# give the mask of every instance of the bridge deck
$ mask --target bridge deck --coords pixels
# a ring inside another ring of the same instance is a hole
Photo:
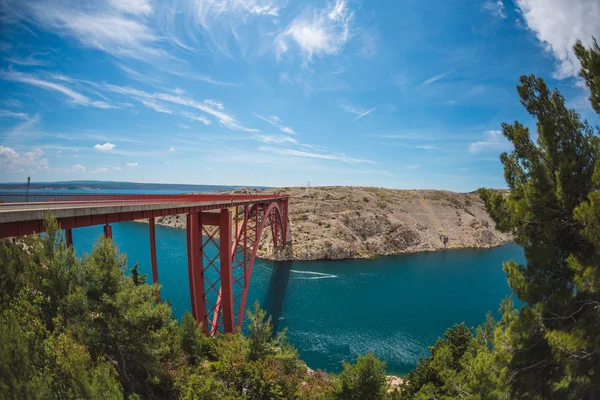
[[[287,197],[277,195],[118,195],[79,195],[72,201],[73,196],[65,196],[67,201],[62,200],[59,196],[47,196],[48,201],[29,202],[25,203],[10,202],[10,196],[2,197],[5,203],[0,203],[0,238],[29,234],[43,231],[43,222],[45,217],[50,212],[57,218],[62,228],[66,229],[94,225],[100,225],[168,215],[182,214],[197,211],[206,211],[265,202],[270,202]],[[39,196],[34,196],[34,200],[45,200]]]

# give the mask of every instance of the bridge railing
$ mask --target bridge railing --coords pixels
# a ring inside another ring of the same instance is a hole
[[[168,202],[205,202],[239,200],[252,200],[271,199],[284,196],[277,194],[268,195],[264,194],[162,194],[112,194],[108,193],[96,194],[50,193],[39,194],[13,193],[0,193],[0,203],[34,203],[57,202],[101,202],[136,201],[145,202],[149,201]]]

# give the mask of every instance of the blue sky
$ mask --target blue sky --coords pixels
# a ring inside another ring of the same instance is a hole
[[[501,122],[520,121],[533,128],[536,124],[519,105],[515,87],[521,74],[537,74],[562,91],[570,105],[595,124],[599,122],[587,103],[588,93],[577,76],[578,64],[570,49],[577,37],[589,44],[593,34],[600,39],[600,3],[596,0],[387,0],[342,0],[320,1],[278,0],[142,0],[54,1],[0,0],[0,181],[24,181],[29,174],[33,181],[93,180],[281,186],[316,185],[356,185],[398,188],[428,188],[467,191],[482,187],[505,187],[499,153],[511,149],[499,131]]]

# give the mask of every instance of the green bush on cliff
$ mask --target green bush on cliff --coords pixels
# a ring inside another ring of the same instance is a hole
[[[387,389],[386,364],[378,359],[371,353],[358,358],[356,364],[343,363],[343,370],[340,376],[339,382],[339,386],[336,390],[335,395],[336,399],[357,400],[374,400],[385,399],[387,395]]]

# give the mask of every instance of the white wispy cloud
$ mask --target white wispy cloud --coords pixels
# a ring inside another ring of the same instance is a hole
[[[184,115],[188,117],[190,119],[194,121],[202,122],[205,125],[210,125],[211,123],[211,121],[205,117],[201,116],[192,115],[191,113],[182,113],[182,115]]]
[[[49,162],[44,156],[43,150],[38,149],[34,149],[30,151],[20,152],[10,147],[0,145],[0,165],[7,169],[16,171],[23,170],[32,170],[49,169]]]
[[[223,86],[238,87],[242,85],[238,83],[224,81],[222,80],[216,79],[208,75],[200,74],[193,72],[179,70],[175,70],[168,68],[162,68],[163,71],[176,76],[183,77],[189,79],[196,80],[215,85],[219,86]]]
[[[285,4],[286,0],[188,0],[189,14],[192,20],[183,22],[200,30],[202,34],[204,45],[214,51],[218,51],[232,58],[235,57],[231,48],[232,43],[243,49],[249,36],[255,37],[260,30],[264,31],[266,27],[264,23],[269,22],[274,25],[279,17],[280,3]],[[191,47],[182,39],[176,35],[174,25],[182,22],[176,18],[178,13],[173,5],[165,31],[171,42],[182,47],[188,51]]]
[[[308,9],[292,21],[283,32],[278,35],[275,40],[275,52],[278,58],[291,50],[294,45],[299,49],[304,59],[305,66],[316,56],[321,57],[339,53],[351,37],[350,28],[354,13],[349,8],[345,0],[337,0],[333,6],[320,9]]]
[[[346,104],[341,104],[340,107],[345,111],[352,114],[356,115],[356,117],[349,121],[351,123],[364,117],[368,115],[376,110],[376,108],[369,109],[365,109],[356,107]]]
[[[138,165],[138,163],[136,162],[129,162],[131,163],[127,163],[126,166],[131,167],[137,167]]]
[[[146,0],[110,0],[110,4],[115,8],[126,13],[137,15],[148,15],[152,14],[153,10],[150,2]]]
[[[40,121],[40,117],[38,113],[28,118],[12,127],[8,132],[8,137],[12,141],[30,141],[34,138],[40,135],[39,131],[37,126]]]
[[[86,171],[86,167],[80,164],[76,164],[69,168],[64,169],[64,172],[73,173],[84,172]]]
[[[120,171],[123,169],[120,167],[115,166],[115,167],[112,168],[113,170]]]
[[[505,19],[507,16],[505,12],[505,8],[504,4],[502,0],[487,0],[489,1],[485,1],[482,5],[482,9],[490,13],[495,16]]]
[[[510,150],[511,146],[510,142],[504,137],[502,131],[498,130],[489,130],[484,133],[485,137],[483,140],[477,141],[470,144],[468,150],[472,153],[494,152],[497,153]]]
[[[2,70],[0,73],[0,79],[18,82],[38,87],[47,90],[59,92],[66,96],[74,103],[79,105],[88,106],[104,109],[116,107],[103,101],[95,101],[84,95],[60,83],[55,82],[43,79],[32,74],[23,73],[12,70]]]
[[[30,55],[26,57],[21,57],[15,55],[4,59],[9,63],[25,66],[45,66],[50,65],[50,62],[40,59],[34,57],[34,55]]]
[[[121,108],[118,106],[116,106],[103,101],[93,101],[87,105],[102,109],[110,109]]]
[[[410,170],[412,170],[417,169],[421,167],[421,164],[409,164],[411,165],[406,165],[405,167]]]
[[[422,82],[418,85],[415,87],[419,88],[430,85],[431,84],[443,78],[449,74],[451,72],[444,72],[446,73],[442,73],[429,78]]]
[[[440,150],[442,149],[438,146],[428,145],[415,145],[414,148],[422,149],[427,150]]]
[[[90,103],[90,99],[83,95],[61,84],[40,79],[33,75],[10,70],[5,72],[4,70],[0,72],[0,77],[4,80],[15,81],[39,87],[47,90],[51,90],[59,92],[67,96],[75,103],[83,105],[86,105]]]
[[[156,86],[162,83],[162,80],[147,73],[143,73],[129,67],[120,62],[115,62],[115,65],[125,73],[129,77],[139,82],[153,86]]]
[[[254,116],[268,123],[277,127],[282,131],[288,134],[296,134],[296,133],[291,127],[287,126],[284,125],[282,120],[278,117],[277,116],[273,116],[265,117],[254,113]]]
[[[175,148],[173,147],[172,146],[169,150],[169,152],[171,152],[175,151]]]
[[[51,133],[49,132],[45,134],[47,136],[58,139],[70,141],[87,140],[102,141],[109,142],[113,140],[114,136],[110,137],[102,134],[90,133],[78,133],[77,135],[73,135],[61,133]],[[134,138],[121,136],[117,140],[121,142],[134,143],[143,143],[142,141]]]
[[[97,167],[96,169],[91,171],[93,173],[101,173],[108,172],[109,169],[106,167]]]
[[[9,118],[29,119],[29,115],[25,113],[19,112],[14,112],[7,110],[0,110],[0,117]]]
[[[212,106],[218,109],[223,110],[224,110],[224,106],[223,103],[213,99],[206,99],[208,100],[204,100],[204,103],[210,106]],[[181,93],[176,93],[179,94],[183,94]]]
[[[170,109],[163,105],[158,102],[151,100],[141,100],[141,103],[148,108],[149,108],[157,112],[170,114],[174,113]]]
[[[23,103],[20,101],[16,99],[4,99],[6,100],[1,100],[0,103],[1,104],[4,106],[19,108],[23,107]]]
[[[401,143],[403,142],[395,143],[383,142],[380,144],[388,146],[390,145],[397,146],[405,148],[413,149],[417,149],[431,151],[442,151],[442,150],[446,152],[454,151],[454,149],[451,149],[449,146],[443,147],[432,145],[413,144]],[[410,139],[408,140],[412,140],[414,139]]]
[[[440,135],[436,134],[432,134],[432,132],[427,131],[423,132],[419,131],[413,131],[415,132],[392,133],[379,134],[377,137],[385,139],[406,140],[415,140],[434,141],[440,139]]]
[[[57,150],[57,153],[61,153],[65,151],[72,152],[76,152],[80,151],[80,148],[72,146],[67,146],[56,144],[45,144],[40,146],[40,148],[44,149]]]
[[[335,74],[314,74],[309,68],[302,68],[298,74],[289,74],[285,72],[280,73],[280,80],[283,82],[299,86],[307,97],[316,92],[331,92],[349,89],[350,85],[345,81],[341,79]]]
[[[119,57],[126,57],[147,61],[151,58],[171,58],[169,54],[158,46],[161,39],[145,22],[137,18],[141,14],[149,14],[152,10],[148,2],[144,1],[122,0],[116,0],[109,2],[70,2],[59,0],[53,0],[42,2],[27,0],[7,0],[8,4],[6,8],[12,15],[12,19],[16,21],[26,20],[62,36],[72,37],[85,46],[97,49]]]
[[[196,8],[196,14],[197,22],[206,28],[216,24],[225,14],[238,14],[242,16],[255,15],[266,15],[276,17],[279,15],[279,7],[277,2],[272,0],[229,0],[225,1],[221,0],[204,0],[200,1],[194,1]]]
[[[255,138],[259,141],[265,143],[283,144],[286,143],[298,144],[298,140],[294,138],[289,136],[279,135],[255,135]]]
[[[519,8],[527,27],[534,32],[546,51],[555,57],[559,63],[554,76],[559,79],[577,76],[580,69],[580,64],[572,49],[578,38],[587,46],[591,45],[593,36],[600,39],[600,2],[593,0],[514,0]]]
[[[373,109],[367,110],[363,112],[349,122],[351,123],[362,118],[376,110],[376,108],[371,108]]]
[[[287,148],[262,146],[258,146],[258,151],[282,155],[297,157],[329,160],[338,161],[346,163],[361,163],[378,164],[375,162],[370,160],[354,158],[348,156],[342,153],[325,153],[311,152]]]
[[[251,132],[256,132],[259,130],[245,127],[239,123],[234,115],[227,113],[224,109],[216,107],[214,105],[204,102],[200,102],[188,97],[158,92],[150,93],[140,90],[132,88],[106,84],[105,88],[112,92],[127,96],[142,103],[149,100],[160,101],[192,108],[196,109],[216,118],[222,125],[230,129]],[[199,117],[193,119],[207,123]]]
[[[100,151],[109,151],[113,150],[116,146],[113,144],[109,142],[107,142],[103,144],[97,144],[93,147],[96,149]]]
[[[340,104],[340,107],[345,111],[352,114],[359,115],[365,111],[367,110],[360,108],[356,107],[346,104]]]

